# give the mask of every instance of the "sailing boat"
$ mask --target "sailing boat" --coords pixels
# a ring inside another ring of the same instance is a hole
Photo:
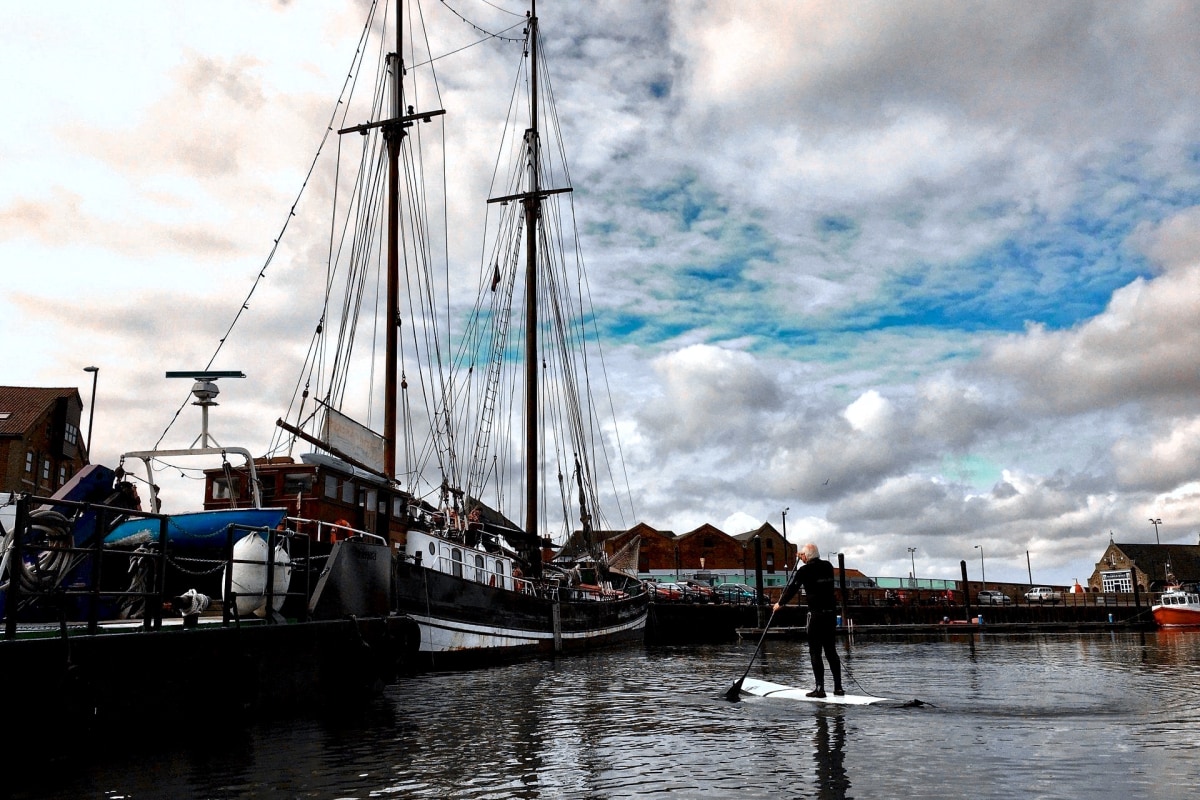
[[[524,66],[528,117],[515,152],[517,167],[501,176],[506,184],[488,204],[501,209],[491,255],[480,270],[479,291],[452,365],[439,360],[448,348],[435,302],[429,204],[443,189],[429,188],[418,156],[441,146],[420,132],[446,112],[407,103],[405,84],[414,74],[403,58],[402,16],[397,15],[395,52],[388,56],[386,89],[371,107],[385,119],[341,128],[338,132],[362,134],[362,164],[378,164],[387,175],[386,202],[368,170],[361,170],[361,194],[342,206],[356,225],[354,257],[374,248],[356,241],[374,242],[360,222],[367,210],[387,206],[387,228],[378,248],[386,251],[386,291],[382,436],[343,413],[352,341],[368,285],[357,266],[347,271],[359,294],[341,304],[340,325],[330,326],[328,311],[317,329],[341,344],[333,356],[310,356],[306,365],[335,364],[315,407],[306,408],[307,390],[298,397],[294,421],[278,420],[288,454],[258,461],[264,494],[289,505],[292,524],[315,526],[310,534],[337,547],[338,539],[386,544],[393,568],[392,608],[419,623],[421,655],[440,666],[529,655],[564,653],[642,640],[650,597],[634,572],[619,570],[595,540],[596,521],[603,515],[595,477],[610,460],[589,392],[596,352],[586,350],[587,294],[567,285],[561,257],[570,250],[547,243],[568,217],[553,203],[570,193],[565,171],[557,150],[542,147],[545,103],[536,5],[524,21]],[[401,263],[403,254],[410,315],[401,322]],[[296,439],[316,445],[317,452],[291,458]],[[563,494],[551,514],[544,477]],[[419,384],[425,410],[411,402],[410,377]],[[565,409],[549,414],[543,404],[565,396]],[[519,391],[502,388],[517,370]],[[503,511],[511,495],[518,498],[517,512]],[[401,341],[406,326],[417,329],[410,341]],[[551,310],[539,310],[539,300],[551,300]],[[410,95],[440,97],[435,89]],[[403,438],[405,464],[397,465]],[[224,478],[213,470],[210,483]]]

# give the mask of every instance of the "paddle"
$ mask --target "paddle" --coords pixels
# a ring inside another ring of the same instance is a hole
[[[725,695],[726,699],[730,701],[739,701],[742,684],[747,676],[762,645],[768,630],[773,620],[775,613],[773,609],[756,647],[754,653],[744,673],[730,688]]]

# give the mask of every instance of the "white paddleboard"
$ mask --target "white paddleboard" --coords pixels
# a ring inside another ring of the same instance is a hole
[[[740,691],[761,697],[780,698],[820,703],[852,705],[866,705],[887,700],[887,698],[847,694],[842,696],[836,696],[828,689],[826,698],[814,698],[805,696],[809,689],[796,688],[748,677],[743,680]]]

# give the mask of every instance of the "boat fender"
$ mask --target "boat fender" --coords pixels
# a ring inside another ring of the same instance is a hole
[[[250,534],[239,540],[234,547],[231,584],[232,591],[237,594],[236,609],[239,616],[245,616],[252,613],[263,613],[265,605],[268,544],[260,535]],[[290,557],[282,543],[275,549],[274,564],[273,608],[277,611],[282,607],[290,582]]]

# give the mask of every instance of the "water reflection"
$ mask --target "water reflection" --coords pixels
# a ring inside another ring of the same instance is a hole
[[[731,704],[723,693],[745,668],[754,643],[630,650],[465,673],[430,673],[405,680],[369,706],[336,718],[276,720],[211,736],[185,726],[124,742],[48,743],[47,750],[63,756],[54,768],[31,771],[29,787],[6,786],[11,797],[215,797],[237,799],[497,798],[607,800],[621,798],[859,798],[899,796],[988,800],[1025,796],[1044,798],[1115,797],[1190,798],[1200,778],[1200,687],[1194,679],[1200,659],[1200,632],[1172,631],[1142,634],[1007,636],[984,634],[929,639],[864,637],[841,645],[855,685],[863,692],[893,698],[880,706],[841,707],[750,697]],[[751,674],[791,685],[807,686],[811,679],[804,642],[769,641]],[[916,697],[927,705],[905,706]]]
[[[816,718],[816,728],[814,736],[814,758],[817,768],[817,797],[821,800],[844,800],[849,797],[848,792],[851,784],[845,769],[845,743],[846,739],[845,720],[841,712],[830,716],[818,714]]]

